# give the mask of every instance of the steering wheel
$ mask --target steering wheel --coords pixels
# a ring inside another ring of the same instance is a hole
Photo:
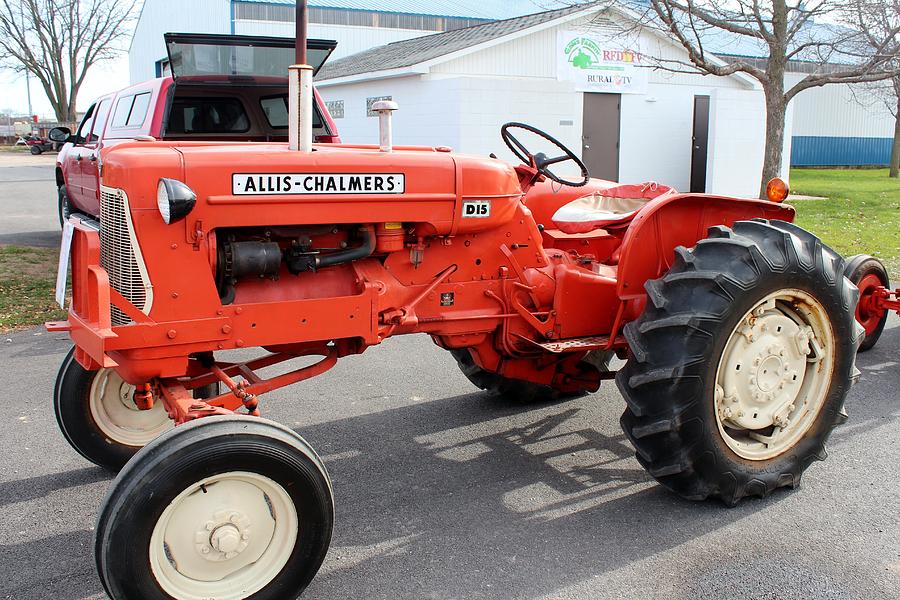
[[[511,122],[501,126],[501,136],[506,145],[519,160],[537,169],[540,174],[558,183],[573,187],[581,187],[586,185],[590,179],[587,167],[574,153],[560,142],[548,134],[532,126],[523,123]],[[511,133],[510,129],[522,129],[532,133],[544,139],[563,152],[560,156],[549,158],[543,153],[533,154]],[[565,180],[550,171],[548,167],[571,160],[580,168],[582,179],[576,182]]]

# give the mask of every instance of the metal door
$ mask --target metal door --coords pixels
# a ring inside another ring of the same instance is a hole
[[[709,96],[694,96],[693,132],[692,137],[690,191],[702,193],[706,192],[707,161],[709,124],[709,112],[710,100]]]
[[[619,155],[621,94],[593,93],[584,93],[583,145],[582,157],[592,177],[613,181],[619,181]]]

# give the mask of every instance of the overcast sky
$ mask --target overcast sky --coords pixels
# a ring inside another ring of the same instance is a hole
[[[127,53],[114,60],[98,64],[90,70],[80,91],[77,102],[77,110],[84,111],[96,97],[126,87],[129,82]],[[28,105],[26,91],[25,77],[4,69],[0,74],[0,113],[12,108],[14,114],[27,114]],[[32,107],[34,113],[50,119],[54,118],[54,113],[39,81],[32,75],[31,82]]]

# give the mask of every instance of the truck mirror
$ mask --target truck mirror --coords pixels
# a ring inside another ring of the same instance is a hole
[[[54,142],[64,143],[68,142],[71,135],[71,131],[65,127],[57,127],[50,130],[48,134],[49,139]]]

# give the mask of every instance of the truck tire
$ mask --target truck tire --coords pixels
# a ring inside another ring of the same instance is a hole
[[[645,283],[649,301],[642,315],[623,330],[630,347],[629,359],[616,378],[627,405],[620,424],[635,447],[637,459],[659,483],[685,498],[697,501],[716,496],[730,506],[747,496],[766,496],[781,486],[798,487],[802,474],[814,460],[826,458],[825,443],[833,428],[845,420],[844,399],[857,373],[854,360],[863,332],[853,316],[859,291],[843,276],[844,260],[810,233],[786,222],[756,220],[736,223],[733,228],[717,226],[692,249],[676,248],[674,265],[662,278]]]
[[[472,384],[482,390],[487,391],[490,395],[523,404],[542,402],[551,402],[574,398],[583,395],[583,393],[565,393],[548,386],[525,381],[507,378],[480,368],[475,362],[467,348],[449,350],[460,370]]]
[[[101,582],[111,600],[190,598],[277,600],[296,598],[313,579],[327,553],[332,533],[334,509],[331,484],[321,459],[297,433],[270,421],[250,416],[219,416],[200,419],[174,429],[149,444],[130,461],[114,481],[103,504],[96,524],[95,561]]]
[[[31,147],[30,145],[30,153],[33,155],[40,155],[43,151],[41,147],[36,145],[32,145]]]
[[[61,228],[68,218],[71,213],[71,206],[65,184],[58,186],[58,216]]]
[[[870,300],[874,291],[880,287],[889,289],[890,283],[886,268],[882,262],[870,255],[856,255],[847,259],[844,275],[860,290],[860,298],[856,310],[856,317],[865,330],[865,337],[859,348],[859,352],[867,351],[874,347],[883,332],[888,316],[888,311],[884,309],[878,310],[871,307]]]
[[[132,399],[134,387],[124,382],[113,369],[86,370],[74,359],[74,347],[66,356],[59,370],[54,389],[54,409],[59,428],[70,445],[86,459],[115,473],[142,447],[173,426],[161,401],[157,401],[152,409],[146,411],[138,410]],[[195,390],[195,396],[202,398],[218,395],[218,383]]]

